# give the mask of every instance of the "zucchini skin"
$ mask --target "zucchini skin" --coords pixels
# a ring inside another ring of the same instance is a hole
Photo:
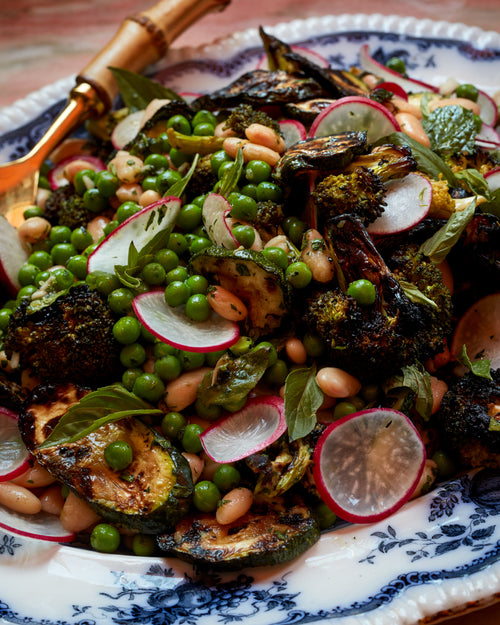
[[[25,405],[19,419],[19,427],[25,444],[42,466],[84,500],[106,521],[144,533],[153,534],[173,528],[190,510],[193,486],[189,465],[180,452],[171,446],[169,442],[141,420],[129,417],[103,426],[87,436],[73,443],[54,446],[42,449],[37,449],[52,430],[55,424],[68,408],[84,396],[89,390],[69,384],[62,386],[49,386],[39,387]],[[113,471],[104,460],[104,447],[113,440],[126,440],[133,447],[134,459],[127,469],[121,472]]]
[[[188,516],[179,523],[173,533],[161,535],[157,538],[160,549],[170,555],[204,568],[220,570],[236,570],[246,567],[269,566],[287,562],[297,557],[307,550],[319,539],[320,531],[318,524],[308,508],[301,502],[296,502],[290,506],[275,508],[268,507],[252,510],[236,521],[227,525],[220,525],[212,515],[201,514]]]

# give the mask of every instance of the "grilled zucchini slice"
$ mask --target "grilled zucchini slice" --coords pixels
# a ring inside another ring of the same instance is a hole
[[[153,534],[171,529],[189,510],[193,488],[190,468],[181,453],[171,446],[168,441],[139,419],[129,417],[103,426],[76,442],[39,449],[39,445],[47,438],[60,417],[89,391],[71,384],[38,387],[28,401],[19,419],[19,426],[25,444],[42,466],[84,500],[101,516],[108,521],[121,526]],[[104,460],[104,450],[107,444],[117,440],[125,440],[132,446],[133,460],[125,471],[113,471]]]
[[[201,514],[191,515],[180,522],[173,533],[158,536],[159,547],[168,554],[203,567],[224,570],[233,570],[245,567],[266,566],[283,563],[296,558],[318,540],[320,532],[317,522],[306,505],[299,500],[290,506],[279,500],[273,506],[250,512],[229,525],[220,525],[213,516]]]

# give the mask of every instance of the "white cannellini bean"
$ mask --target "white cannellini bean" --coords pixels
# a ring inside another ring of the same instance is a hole
[[[251,123],[245,130],[245,137],[252,143],[264,146],[281,154],[286,150],[286,144],[282,137],[271,128],[262,124],[256,123]]]
[[[212,370],[208,367],[200,367],[202,368],[184,372],[177,378],[167,383],[165,391],[165,402],[170,411],[181,411],[196,400],[197,388],[202,381],[206,373]]]
[[[310,229],[304,235],[305,244],[301,252],[301,259],[309,268],[312,274],[313,280],[322,283],[328,283],[333,279],[335,272],[333,261],[327,250],[324,240],[320,233],[314,229]]]
[[[136,183],[140,181],[144,164],[142,160],[126,151],[120,150],[108,165],[108,170],[114,172],[120,181],[124,183]]]
[[[189,464],[191,471],[193,483],[196,483],[203,472],[205,465],[204,460],[197,455],[192,453],[184,452],[182,454]]]
[[[420,120],[409,112],[396,113],[395,117],[401,128],[401,130],[424,146],[430,148],[430,140],[424,129]]]
[[[286,340],[285,346],[285,350],[288,357],[293,363],[298,364],[302,364],[306,362],[307,358],[307,353],[305,347],[303,343],[300,339],[296,338],[290,338]]]
[[[41,507],[42,510],[51,514],[56,515],[60,515],[62,511],[64,504],[64,499],[61,492],[61,486],[58,484],[54,484],[48,488],[40,495]]]
[[[36,488],[49,486],[54,483],[55,479],[50,473],[37,462],[35,462],[32,467],[31,467],[26,471],[12,480],[13,483],[26,488]]]
[[[109,218],[102,216],[97,216],[89,221],[87,225],[87,230],[90,234],[94,243],[96,243],[101,239],[104,234],[104,230],[105,226],[110,222]]]
[[[36,514],[41,511],[42,505],[40,499],[32,492],[25,487],[15,484],[12,482],[0,482],[0,504],[16,512],[24,514]]]
[[[41,217],[31,217],[23,222],[18,229],[18,234],[21,239],[27,243],[35,243],[46,238],[50,234],[51,225],[49,221]]]
[[[248,311],[246,306],[241,299],[225,288],[220,286],[212,286],[207,294],[207,300],[213,310],[222,317],[231,321],[242,321],[247,317]]]
[[[360,391],[362,385],[359,380],[347,372],[339,368],[333,367],[323,367],[317,372],[316,379],[323,393],[331,397],[340,398],[354,396]]]
[[[250,489],[243,487],[237,487],[224,495],[221,503],[217,509],[216,514],[216,519],[219,524],[224,525],[229,524],[246,514],[250,508],[253,502],[253,493]]]
[[[60,516],[60,520],[65,530],[71,532],[79,532],[88,528],[100,520],[99,516],[88,504],[78,497],[72,492],[69,493],[65,500]]]

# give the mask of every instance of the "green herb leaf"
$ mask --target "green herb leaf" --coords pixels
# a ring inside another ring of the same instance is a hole
[[[400,132],[395,132],[384,138],[380,141],[392,143],[399,146],[408,146],[411,150],[413,156],[417,162],[419,170],[427,174],[436,180],[444,178],[451,187],[460,186],[457,178],[451,169],[440,156],[404,133]]]
[[[144,110],[152,100],[157,99],[182,100],[180,96],[173,91],[154,81],[144,76],[125,69],[114,67],[109,67],[117,83],[121,96],[126,107],[132,112],[139,110]]]
[[[491,431],[500,431],[500,421],[492,417],[490,420],[488,430]]]
[[[303,437],[310,433],[314,428],[317,422],[316,414],[324,399],[323,394],[316,380],[316,366],[308,368],[303,368],[294,370],[289,373],[286,379],[285,386],[285,417],[288,428],[289,439],[292,441]]]
[[[478,170],[469,168],[469,169],[462,170],[455,173],[458,180],[462,181],[472,194],[484,196],[488,199],[490,198],[492,194],[489,190],[488,184],[485,178]]]
[[[447,106],[439,107],[423,119],[423,126],[431,142],[431,149],[441,154],[450,154],[454,153],[467,152],[471,154],[475,152],[475,138],[479,130],[476,116],[472,111],[456,104]]]
[[[458,362],[469,369],[474,375],[488,379],[492,381],[491,370],[491,361],[486,358],[482,358],[471,361],[467,353],[466,345],[463,344],[460,352],[457,356]]]
[[[438,264],[444,260],[452,248],[459,239],[462,233],[474,215],[476,204],[476,198],[463,210],[453,212],[446,224],[441,228],[429,239],[421,245],[420,251],[430,259],[434,264]]]
[[[196,154],[194,158],[190,168],[186,174],[184,175],[182,179],[174,183],[167,191],[164,196],[170,196],[181,197],[193,174],[196,169],[199,159],[199,154]]]
[[[242,150],[238,149],[235,160],[232,167],[228,167],[225,171],[221,179],[220,187],[219,191],[222,196],[227,197],[230,193],[236,189],[243,170],[244,163]]]
[[[425,369],[421,363],[415,363],[415,364],[403,367],[400,373],[389,378],[384,385],[384,392],[389,396],[397,395],[399,390],[403,388],[410,389],[414,394],[415,407],[418,413],[426,420],[430,419],[433,403],[433,399],[430,374]]]
[[[61,418],[49,436],[39,447],[41,449],[57,445],[72,443],[86,436],[106,424],[130,416],[161,415],[162,411],[154,408],[119,384],[114,384],[99,389],[86,395],[76,404],[70,407],[68,411]]]
[[[410,282],[403,280],[398,280],[398,281],[404,292],[410,301],[418,304],[429,305],[437,309],[438,307],[437,303],[431,299],[426,296],[416,285]]]

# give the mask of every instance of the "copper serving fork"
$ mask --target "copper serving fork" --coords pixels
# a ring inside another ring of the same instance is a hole
[[[77,128],[87,119],[101,116],[109,110],[117,91],[117,86],[109,67],[118,67],[139,72],[163,57],[172,41],[194,22],[210,11],[225,8],[231,0],[160,0],[160,2],[147,10],[125,19],[116,34],[103,50],[87,65],[77,77],[75,86],[70,93],[67,105],[55,120],[42,138],[28,154],[14,161],[0,165],[0,214],[6,215],[9,220],[15,222],[26,207],[35,203],[40,166],[52,151],[69,133]]]

